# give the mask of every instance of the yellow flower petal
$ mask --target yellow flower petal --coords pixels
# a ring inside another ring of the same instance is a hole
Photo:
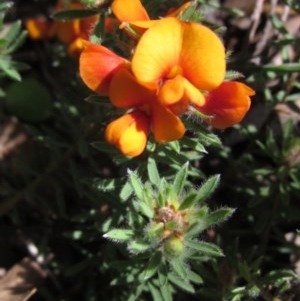
[[[120,22],[142,21],[145,21],[150,19],[145,9],[140,1],[141,0],[114,0],[111,7],[114,14]]]
[[[197,106],[201,106],[204,104],[205,100],[205,99],[203,95],[196,87],[191,84],[188,80],[184,79],[184,83],[185,97],[186,98],[192,103]]]
[[[206,90],[210,90],[217,87],[224,80],[226,68],[225,51],[223,44],[217,35],[210,29],[202,25],[191,22],[185,22],[181,24],[183,28],[182,47],[180,57],[180,65],[184,68],[183,73],[184,77],[190,81],[195,86],[199,89]]]
[[[115,145],[125,155],[134,157],[141,154],[145,148],[147,141],[147,137],[149,133],[150,128],[149,119],[143,112],[139,111],[135,111],[128,114],[124,115],[110,123],[107,127],[105,131],[105,137],[108,143]]]
[[[163,85],[159,91],[158,97],[161,103],[166,106],[172,105],[178,102],[182,99],[184,92],[184,80],[181,75],[177,75],[177,76],[173,78],[166,81]]]
[[[221,41],[215,33],[208,28],[199,24],[191,22],[183,22],[175,18],[165,18],[156,22],[156,24],[145,32],[141,38],[136,48],[132,61],[132,69],[134,74],[141,83],[154,83],[158,84],[171,76],[174,67],[180,67],[182,75],[185,78],[198,89],[209,90],[215,88],[223,81],[225,74],[225,51]]]
[[[181,50],[182,40],[182,29],[181,22],[174,18],[166,18],[156,22],[156,24],[146,31],[141,38],[136,48],[132,61],[132,69],[134,74],[141,83],[153,83],[157,84],[169,74],[173,67],[178,64]]]

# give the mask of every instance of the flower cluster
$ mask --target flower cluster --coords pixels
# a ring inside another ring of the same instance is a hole
[[[139,0],[115,0],[112,5],[112,11],[121,23],[120,28],[124,28],[131,38],[138,39],[131,60],[123,58],[101,45],[85,42],[85,48],[80,57],[80,75],[86,85],[100,95],[109,96],[111,103],[116,107],[128,110],[126,114],[110,123],[105,130],[105,136],[107,141],[119,148],[122,153],[129,156],[138,156],[143,152],[147,143],[148,135],[152,132],[156,142],[161,143],[180,139],[185,134],[185,126],[179,116],[190,111],[198,111],[205,117],[204,121],[216,128],[222,129],[240,122],[250,107],[250,96],[254,95],[254,91],[244,84],[233,81],[225,81],[226,69],[226,57],[224,47],[220,39],[211,29],[198,23],[183,21],[178,17],[191,3],[187,3],[177,10],[158,20],[150,20],[149,16]]]
[[[82,39],[86,40],[89,39],[91,31],[94,25],[98,20],[98,16],[94,15],[89,17],[79,19],[75,19],[68,21],[56,21],[48,20],[44,17],[30,18],[26,20],[25,24],[28,34],[31,39],[38,40],[43,39],[56,38],[60,41],[68,46],[68,53],[72,56],[78,56],[83,49]],[[56,11],[62,10],[62,8],[72,10],[84,9],[84,5],[79,2],[70,3],[67,6],[63,5],[63,1],[59,0],[56,6]]]

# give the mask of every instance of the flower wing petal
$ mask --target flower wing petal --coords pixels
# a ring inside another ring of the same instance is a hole
[[[236,82],[223,82],[218,88],[212,91],[207,95],[205,104],[198,109],[203,113],[212,116],[212,118],[205,121],[214,127],[221,129],[228,127],[240,122],[244,117],[250,107],[251,102],[249,97],[255,94],[254,90],[242,83]]]
[[[127,66],[127,61],[124,59],[118,56],[108,49],[102,46],[97,44],[93,44],[86,41],[86,47],[80,55],[79,66],[80,75],[85,84],[92,90],[101,95],[108,95],[110,82],[116,72],[121,68]]]

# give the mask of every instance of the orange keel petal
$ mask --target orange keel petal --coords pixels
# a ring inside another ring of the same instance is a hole
[[[181,120],[169,110],[159,104],[152,106],[152,128],[155,140],[160,143],[181,139],[185,132],[185,127]]]

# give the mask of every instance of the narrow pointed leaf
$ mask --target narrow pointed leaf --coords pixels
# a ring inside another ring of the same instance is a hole
[[[200,195],[199,197],[198,202],[201,202],[205,200],[214,192],[218,185],[220,180],[220,175],[217,175],[210,177],[201,187],[198,191],[199,195]]]
[[[128,245],[128,249],[131,253],[136,254],[142,253],[148,250],[150,247],[149,243],[146,242],[141,240],[135,240],[129,243],[131,244]]]
[[[181,191],[182,193],[183,188],[185,185],[186,180],[188,172],[188,161],[179,171],[176,175],[173,186],[173,190],[175,195],[180,195]]]
[[[170,301],[174,300],[172,298],[171,289],[170,291],[170,286],[167,282],[165,285],[161,285],[160,288],[162,296],[163,296],[163,300],[166,301]]]
[[[175,259],[171,261],[171,264],[174,270],[178,275],[180,278],[185,279],[187,278],[187,273],[188,275],[189,270],[185,265],[180,259]]]
[[[191,241],[186,241],[186,246],[192,249],[194,249],[204,254],[204,255],[217,256],[224,256],[224,255],[221,249],[217,246],[213,244],[199,241],[195,241],[189,240]]]
[[[158,269],[161,262],[162,256],[163,255],[159,252],[156,252],[150,259],[150,261],[144,273],[144,279],[146,280],[150,278],[155,274]]]
[[[218,224],[225,221],[226,220],[232,215],[235,210],[236,209],[228,208],[221,208],[207,215],[202,217],[201,221],[197,224],[195,226],[191,227],[187,234],[190,237],[194,236],[202,232],[206,229],[213,225]]]
[[[192,293],[196,292],[195,291],[192,285],[188,282],[183,280],[172,273],[169,276],[169,280],[178,287],[188,292]]]
[[[186,196],[185,197],[178,210],[184,210],[190,208],[196,203],[197,203],[201,196],[200,195],[197,191],[192,191]]]
[[[148,284],[148,285],[150,292],[152,296],[152,300],[155,301],[164,301],[159,290],[151,283]]]
[[[157,186],[159,185],[160,179],[160,175],[159,175],[155,160],[153,158],[149,158],[148,160],[147,167],[148,175],[150,182]]]
[[[134,171],[128,170],[129,180],[130,183],[136,196],[139,200],[143,200],[143,185],[140,179]]]
[[[102,236],[105,238],[107,238],[114,241],[119,242],[124,242],[129,240],[134,237],[134,232],[133,230],[125,229],[115,229],[111,230]]]

